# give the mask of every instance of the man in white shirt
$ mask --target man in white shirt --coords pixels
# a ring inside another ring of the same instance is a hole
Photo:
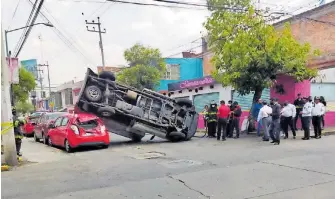
[[[312,108],[312,103],[310,102],[308,97],[305,97],[304,99],[305,105],[304,103],[303,109],[300,113],[302,116],[302,127],[304,131],[304,137],[301,139],[305,140],[309,140],[310,138],[310,125],[312,114],[311,116]]]
[[[269,141],[269,130],[271,122],[271,118],[270,116],[272,113],[272,108],[268,106],[266,101],[264,101],[262,102],[263,106],[260,110],[258,115],[257,122],[261,122],[263,127],[264,131],[263,141]]]
[[[314,105],[311,112],[312,118],[312,122],[314,129],[314,134],[315,134],[314,138],[319,139],[321,138],[321,130],[322,132],[321,123],[321,118],[324,113],[325,113],[325,109],[324,105],[320,102],[320,98],[316,96]]]
[[[285,135],[284,139],[287,139],[288,137],[288,127],[290,127],[292,131],[293,135],[293,139],[297,138],[296,137],[296,133],[295,129],[293,125],[294,125],[293,121],[296,114],[296,107],[292,104],[291,104],[287,101],[286,101],[282,110],[281,109],[282,125],[283,131]]]

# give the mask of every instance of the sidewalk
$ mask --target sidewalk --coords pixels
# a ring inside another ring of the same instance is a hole
[[[335,127],[328,127],[323,130],[322,131],[322,135],[326,136],[331,135],[335,135]],[[303,137],[303,133],[304,134],[302,130],[298,130],[297,133],[297,137]],[[197,132],[198,133],[202,134],[205,133],[205,129],[198,129]],[[310,131],[310,135],[313,136],[314,134],[313,127]],[[249,132],[249,134],[256,134],[256,131],[252,131],[254,132]],[[289,136],[292,136],[292,133],[290,129],[289,130]],[[244,134],[246,133],[242,133],[240,134]],[[262,131],[261,132],[262,134]]]
[[[51,147],[47,146],[42,143],[37,143],[31,138],[24,138],[22,141],[22,147],[21,151],[23,156],[22,157],[19,166],[24,164],[31,163],[39,163],[54,162],[68,158],[71,158],[71,155],[67,154],[61,150]],[[4,156],[2,153],[1,158],[1,163],[4,164]],[[9,170],[5,167],[1,168],[7,170]]]

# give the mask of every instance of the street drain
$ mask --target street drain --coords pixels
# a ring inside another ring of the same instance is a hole
[[[144,154],[139,154],[134,157],[136,159],[156,159],[161,158],[165,156],[166,156],[166,154],[161,152],[150,151],[152,152],[142,153]]]
[[[162,164],[167,167],[170,168],[180,168],[194,166],[202,165],[204,163],[197,161],[192,160],[188,160],[180,159],[182,160],[177,160],[161,163]]]

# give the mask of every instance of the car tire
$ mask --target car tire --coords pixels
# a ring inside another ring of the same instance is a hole
[[[39,142],[40,140],[36,135],[36,133],[33,134],[34,140],[35,142]]]
[[[116,79],[115,74],[113,72],[107,71],[102,71],[99,75],[99,77],[103,79],[107,79],[113,81],[117,80]]]
[[[65,151],[68,153],[72,153],[73,151],[73,150],[69,143],[67,139],[65,139],[64,143]]]
[[[180,106],[186,106],[188,108],[192,108],[193,104],[191,100],[187,99],[176,99],[176,103]]]
[[[89,101],[94,102],[99,102],[102,98],[102,92],[100,88],[94,85],[91,85],[86,88],[84,92],[85,96]]]
[[[102,145],[102,149],[107,149],[109,146],[110,145]]]
[[[44,134],[44,132],[42,132],[42,136],[43,144],[47,145],[48,143],[48,141]]]
[[[50,136],[47,137],[48,143],[47,141],[48,146],[53,147],[53,145],[52,140]]]
[[[98,112],[101,116],[106,117],[110,117],[115,114],[115,109],[112,107],[106,106],[108,107],[102,107],[98,109]]]
[[[133,133],[132,132],[131,139],[133,142],[141,142],[141,140],[144,136],[145,135],[141,135]]]

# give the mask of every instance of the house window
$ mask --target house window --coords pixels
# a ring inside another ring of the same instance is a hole
[[[166,72],[164,76],[164,79],[169,80],[179,80],[180,78],[180,65],[178,64],[166,64]]]

